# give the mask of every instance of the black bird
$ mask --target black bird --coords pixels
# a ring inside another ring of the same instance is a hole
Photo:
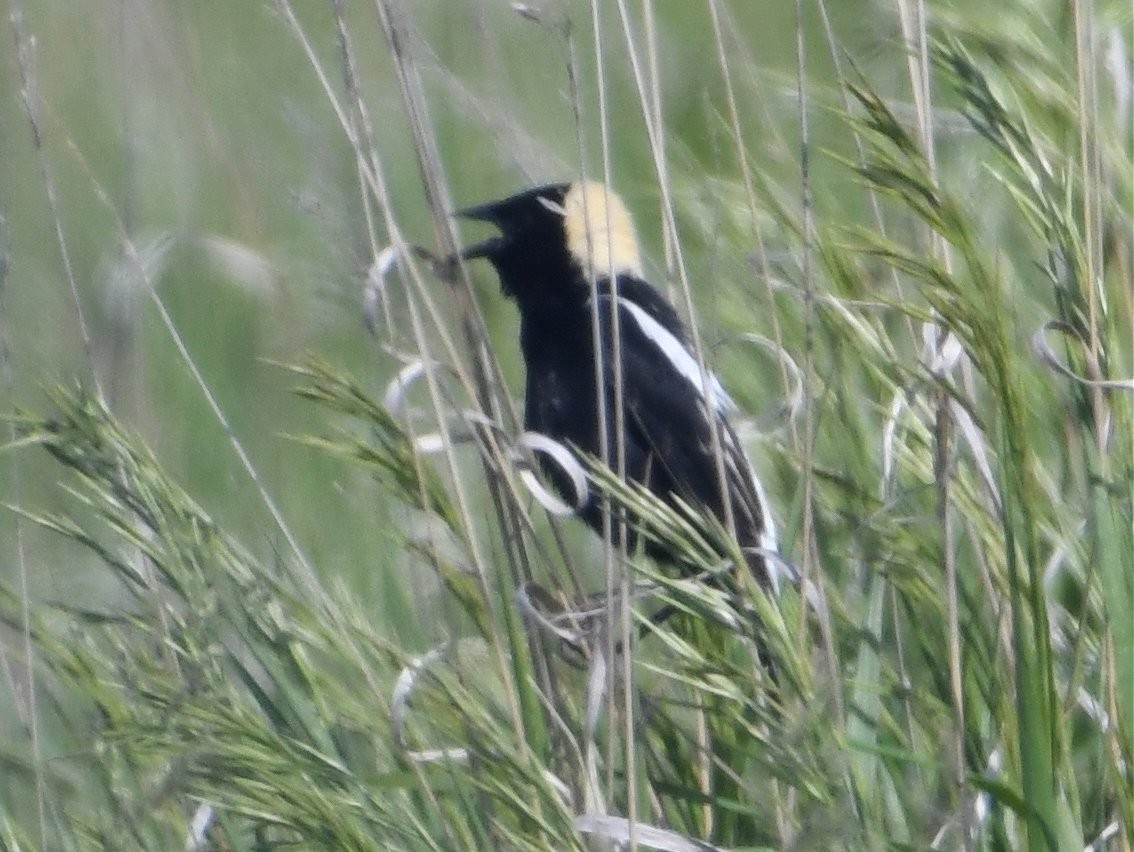
[[[599,405],[605,405],[608,455],[614,467],[616,436],[611,300],[616,300],[621,354],[625,475],[665,500],[675,496],[707,509],[725,523],[727,498],[737,539],[758,582],[775,590],[783,563],[765,556],[778,550],[773,523],[763,491],[727,418],[735,406],[714,375],[704,377],[678,314],[661,293],[644,280],[633,223],[621,200],[603,184],[587,182],[543,186],[461,211],[457,215],[494,224],[501,234],[462,251],[464,259],[486,258],[495,266],[505,295],[516,300],[521,316],[521,349],[526,368],[525,427],[601,458]],[[597,388],[591,276],[595,278],[603,371],[601,396]],[[592,494],[580,515],[602,535],[601,508]],[[711,431],[715,422],[723,458],[724,482],[722,487]],[[563,474],[552,467],[547,474],[564,491]],[[655,548],[646,548],[654,556],[673,557]]]

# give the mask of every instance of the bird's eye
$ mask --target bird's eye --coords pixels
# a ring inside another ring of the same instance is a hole
[[[566,216],[566,210],[562,205],[548,198],[541,196],[537,196],[537,200],[543,207],[551,212],[564,217]]]

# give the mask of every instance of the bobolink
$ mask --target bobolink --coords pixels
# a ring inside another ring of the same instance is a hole
[[[615,391],[611,299],[616,300],[621,357],[624,462],[627,479],[644,485],[662,500],[677,496],[690,504],[705,507],[724,523],[728,501],[737,538],[755,578],[766,587],[778,587],[779,563],[765,557],[778,549],[765,495],[727,417],[735,406],[715,376],[704,377],[677,312],[658,290],[644,280],[633,224],[621,200],[601,183],[588,182],[544,186],[461,211],[460,216],[492,223],[501,233],[462,252],[464,259],[487,258],[496,269],[505,295],[516,300],[521,316],[520,344],[526,368],[525,427],[601,458],[599,404],[604,405],[610,465],[618,445],[613,398]],[[591,276],[599,302],[597,313],[603,372],[601,398],[597,386]],[[592,493],[579,514],[602,535],[601,508]],[[712,447],[714,422],[723,458],[724,486]],[[551,467],[547,472],[561,490],[566,490],[562,473]],[[651,555],[673,558],[671,554],[647,548]]]

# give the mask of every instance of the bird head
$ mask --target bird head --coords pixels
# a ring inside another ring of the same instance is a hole
[[[464,259],[486,258],[497,268],[505,295],[521,298],[530,295],[548,295],[547,289],[569,281],[569,286],[584,286],[591,274],[599,278],[627,274],[641,278],[638,249],[632,221],[621,200],[603,184],[592,182],[540,186],[507,198],[458,211],[458,216],[492,223],[500,230],[499,234],[464,250],[461,254]]]

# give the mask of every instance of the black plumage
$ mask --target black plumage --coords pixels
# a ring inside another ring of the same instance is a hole
[[[673,306],[643,276],[632,223],[621,201],[601,183],[547,185],[460,212],[463,216],[493,223],[501,233],[462,252],[465,259],[487,258],[501,278],[503,292],[517,302],[521,317],[521,349],[526,368],[525,427],[599,457],[599,404],[605,405],[608,455],[613,460],[618,438],[614,404],[615,382],[611,307],[617,305],[621,355],[625,474],[665,500],[676,496],[707,509],[725,522],[727,499],[738,541],[757,580],[774,587],[780,566],[766,555],[776,550],[775,534],[764,496],[727,416],[734,405],[715,378],[702,374],[685,328]],[[593,495],[580,515],[601,534],[603,517]],[[598,294],[599,348],[595,344],[591,274]],[[714,423],[723,459],[724,487],[713,451]],[[595,366],[596,352],[602,352],[603,376],[599,394]],[[553,467],[548,472],[562,489],[562,474]]]

